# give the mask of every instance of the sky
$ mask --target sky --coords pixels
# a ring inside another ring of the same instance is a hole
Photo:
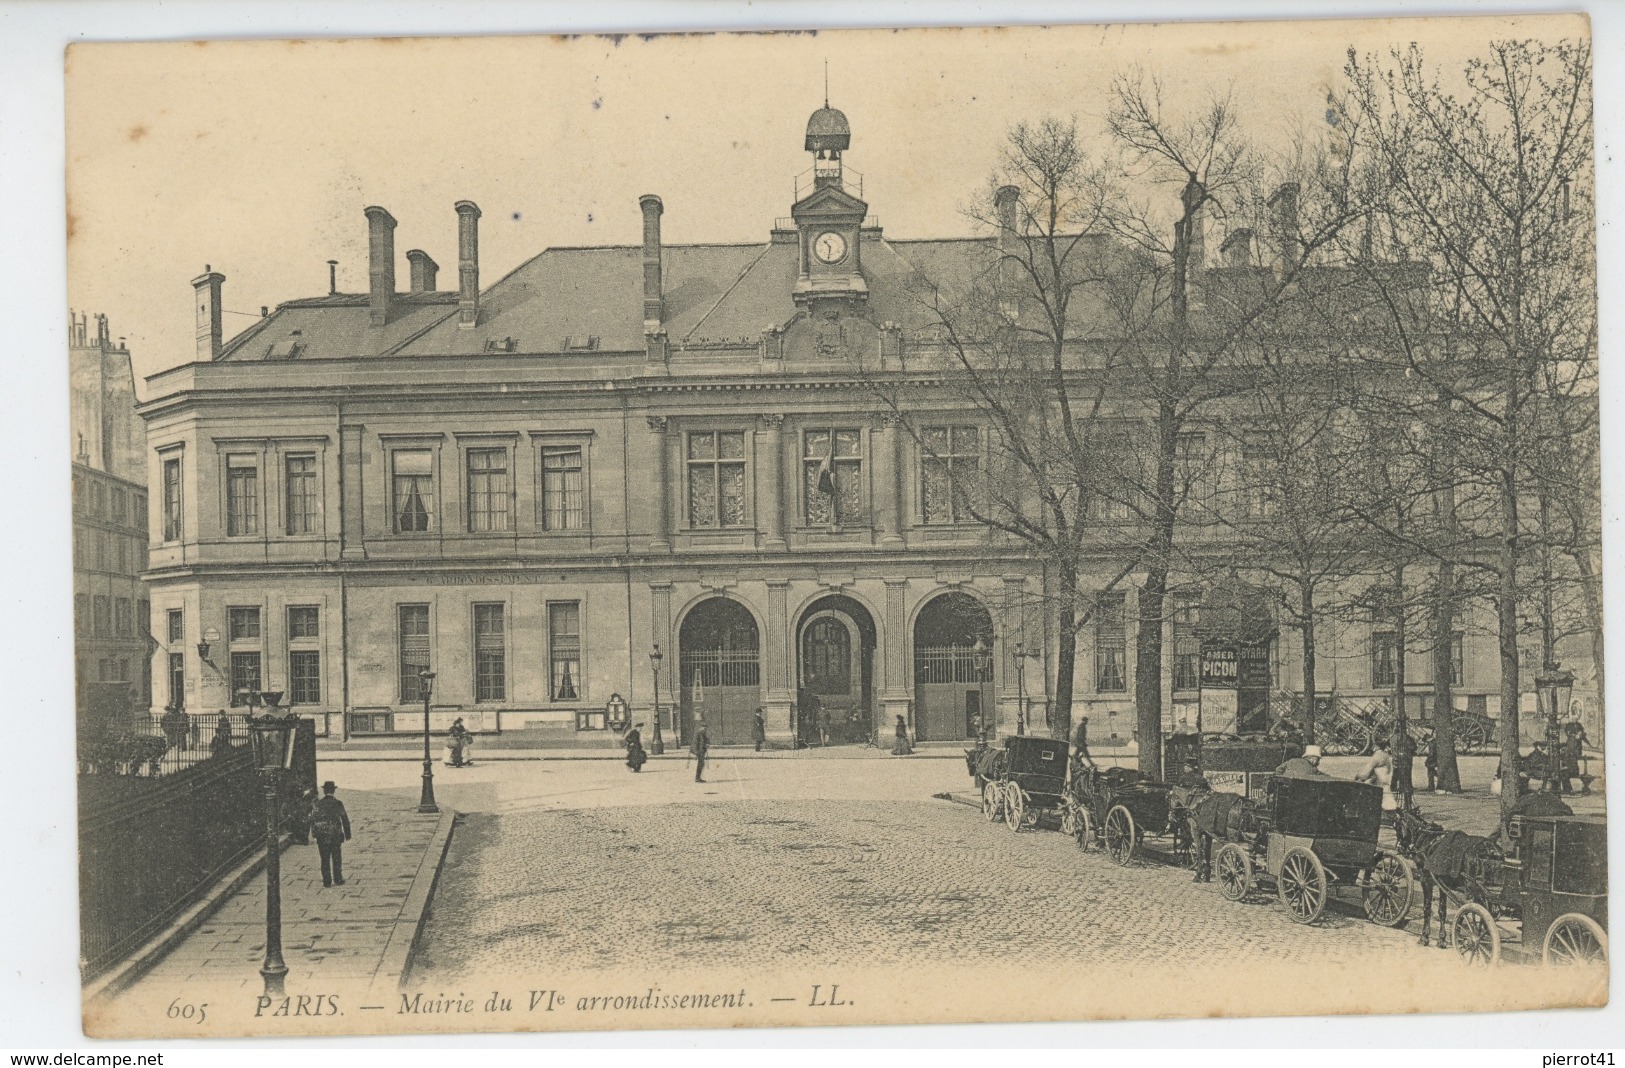
[[[1135,68],[1162,80],[1168,114],[1194,113],[1214,93],[1232,93],[1249,136],[1267,146],[1322,123],[1327,88],[1338,83],[1347,48],[1380,51],[1415,39],[1448,71],[1492,37],[1584,32],[1581,20],[1471,19],[787,33],[75,45],[67,57],[70,306],[109,317],[112,334],[128,339],[138,380],[194,358],[189,282],[208,266],[225,275],[226,336],[251,326],[262,305],[326,293],[328,259],[337,259],[340,291],[367,290],[365,205],[382,204],[396,217],[397,285],[406,287],[405,251],[422,247],[442,266],[441,289],[456,287],[455,201],[471,199],[481,206],[481,283],[486,287],[546,247],[638,243],[640,194],[654,192],[665,201],[664,238],[669,243],[764,241],[774,218],[789,214],[796,176],[811,165],[801,143],[808,114],[823,103],[826,62],[830,103],[846,112],[854,131],[846,166],[863,174],[865,198],[891,238],[947,237],[973,229],[960,211],[985,185],[1005,129],[1023,119],[1073,113],[1086,130],[1099,130],[1113,76]]]

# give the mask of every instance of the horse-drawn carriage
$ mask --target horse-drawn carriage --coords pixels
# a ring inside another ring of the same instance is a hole
[[[1063,806],[1061,831],[1074,837],[1085,851],[1102,849],[1121,866],[1132,862],[1147,838],[1167,838],[1177,859],[1184,863],[1190,856],[1190,834],[1186,810],[1177,798],[1184,796],[1167,783],[1146,779],[1133,769],[1074,766]]]
[[[1295,922],[1312,923],[1322,914],[1335,884],[1359,889],[1367,916],[1375,923],[1393,927],[1404,921],[1412,902],[1413,885],[1409,863],[1396,852],[1377,843],[1383,816],[1381,788],[1368,784],[1336,779],[1312,779],[1270,776],[1258,801],[1215,792],[1194,804],[1191,817],[1201,850],[1198,875],[1206,872],[1209,859],[1223,897],[1239,902],[1265,877],[1273,881],[1277,897]],[[1211,853],[1214,840],[1224,841],[1216,854]]]
[[[1401,814],[1396,823],[1401,847],[1412,858],[1423,889],[1422,944],[1428,941],[1433,895],[1438,892],[1439,945],[1443,947],[1447,904],[1457,908],[1450,929],[1453,947],[1469,963],[1488,965],[1501,960],[1504,923],[1513,929],[1527,957],[1539,946],[1542,961],[1553,965],[1607,964],[1607,920],[1606,821],[1599,817],[1563,815],[1515,815],[1506,826],[1513,850],[1506,854],[1497,839],[1441,829],[1413,809]]]
[[[1006,739],[1004,750],[984,750],[972,772],[981,782],[981,809],[990,823],[1003,819],[1012,830],[1018,831],[1028,826],[1036,826],[1043,814],[1062,809],[1066,790],[1067,743],[1060,741],[1037,737],[1015,736]]]

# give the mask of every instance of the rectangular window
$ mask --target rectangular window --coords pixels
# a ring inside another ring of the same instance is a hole
[[[109,571],[111,564],[111,554],[109,537],[106,532],[98,531],[96,535],[96,566],[98,570]]]
[[[1394,686],[1396,675],[1396,652],[1394,631],[1376,631],[1371,634],[1372,677],[1372,686],[1375,690]]]
[[[116,523],[124,525],[127,521],[127,495],[125,489],[118,487],[113,487],[111,491],[111,519]]]
[[[162,470],[162,483],[164,514],[163,536],[165,541],[173,541],[182,539],[182,504],[181,459],[165,459]]]
[[[1096,690],[1101,693],[1126,692],[1126,618],[1125,597],[1122,593],[1100,595],[1096,600],[1094,625]]]
[[[228,454],[226,461],[227,467],[227,536],[238,536],[257,534],[259,529],[258,500],[258,457],[251,454]]]
[[[321,703],[320,652],[313,650],[295,650],[289,652],[289,703],[296,705],[317,705]]]
[[[261,656],[259,652],[231,652],[230,657],[231,707],[243,707],[249,705],[248,694],[261,692]]]
[[[574,602],[548,604],[551,694],[554,701],[572,701],[579,700],[581,660],[580,619],[579,604]]]
[[[114,534],[110,536],[114,552],[113,565],[117,573],[122,574],[128,573],[128,560],[126,540],[122,535]]]
[[[111,600],[108,596],[98,595],[94,600],[93,635],[100,637],[110,636],[112,628],[112,613]]]
[[[148,527],[148,511],[147,496],[143,493],[133,493],[134,512],[132,525],[141,532],[144,541]]]
[[[1453,634],[1451,652],[1451,682],[1453,686],[1464,686],[1464,635],[1460,632]]]
[[[184,640],[184,609],[169,609],[167,613],[167,642],[172,643],[177,643]]]
[[[183,653],[172,653],[168,655],[169,691],[168,703],[171,708],[181,709],[185,708],[185,657]]]
[[[394,528],[397,533],[416,533],[429,531],[433,501],[432,454],[430,450],[397,450],[393,452],[393,492]]]
[[[256,606],[250,607],[228,607],[228,633],[230,641],[257,640],[261,638],[261,625],[260,608]]]
[[[861,431],[854,429],[807,430],[803,436],[803,456],[805,515],[807,524],[836,526],[861,525],[867,522],[867,510],[864,505]]]
[[[1273,476],[1273,456],[1268,436],[1257,433],[1248,433],[1242,445],[1241,490],[1244,518],[1262,520],[1274,517],[1277,511],[1277,498]]]
[[[139,599],[135,602],[136,606],[135,624],[137,633],[144,636],[150,636],[152,632],[151,607],[149,600]]]
[[[1197,690],[1200,686],[1200,639],[1198,631],[1199,613],[1199,602],[1195,596],[1179,595],[1175,601],[1172,632],[1173,646],[1173,689],[1177,691]]]
[[[288,535],[300,535],[316,533],[317,527],[316,456],[309,454],[287,456],[285,462],[285,530]]]
[[[399,683],[400,699],[403,704],[417,704],[423,701],[424,694],[419,673],[429,669],[430,657],[429,632],[429,606],[425,604],[398,605],[399,665]]]
[[[75,621],[76,633],[85,634],[90,632],[92,625],[90,614],[90,602],[89,595],[83,593],[75,594]]]
[[[542,448],[542,499],[543,505],[542,528],[551,531],[584,529],[583,450],[578,446],[547,446]]]
[[[509,530],[509,487],[507,450],[503,448],[468,449],[466,456],[467,476],[467,506],[468,528],[469,532],[496,532]]]
[[[506,699],[505,671],[505,605],[500,603],[474,605],[475,657],[475,696],[477,701],[502,701]]]
[[[132,607],[132,601],[128,598],[116,598],[115,603],[115,631],[118,637],[131,637],[134,633]]]
[[[319,608],[315,606],[289,606],[287,610],[288,616],[288,638],[293,639],[313,639],[319,637]]]
[[[745,526],[745,440],[743,431],[707,432],[690,432],[687,437],[687,472],[690,527],[698,529]]]
[[[979,500],[980,478],[980,444],[978,428],[972,426],[926,427],[921,437],[922,463],[921,495],[923,516],[925,523],[960,523],[970,520]]]
[[[97,481],[91,483],[91,509],[92,515],[98,518],[103,517],[105,508],[105,488],[101,482]]]

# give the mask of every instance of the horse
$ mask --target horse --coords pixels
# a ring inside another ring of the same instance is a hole
[[[1486,883],[1493,880],[1505,857],[1498,839],[1445,828],[1425,818],[1418,807],[1410,805],[1394,813],[1393,821],[1399,853],[1413,864],[1422,890],[1422,925],[1418,945],[1429,946],[1433,895],[1438,892],[1438,948],[1446,948],[1447,909],[1451,894],[1481,902],[1488,897]]]
[[[1195,882],[1212,882],[1212,842],[1218,838],[1228,842],[1242,842],[1247,835],[1256,833],[1259,825],[1257,804],[1242,795],[1211,791],[1196,798],[1187,810],[1188,824],[1195,849]]]

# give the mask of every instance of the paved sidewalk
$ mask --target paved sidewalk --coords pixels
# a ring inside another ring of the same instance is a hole
[[[959,742],[918,745],[909,757],[894,757],[889,748],[847,745],[799,749],[768,749],[758,752],[749,746],[712,746],[713,756],[734,759],[840,760],[849,759],[951,759],[963,762],[965,750],[975,744]],[[625,762],[625,752],[620,749],[498,749],[475,746],[474,763],[517,761],[596,761]],[[390,748],[372,745],[358,746],[323,740],[318,743],[318,757],[322,762],[365,761],[422,761],[422,748]],[[668,744],[666,753],[658,757],[650,755],[650,761],[689,759],[686,748]],[[436,750],[436,768],[443,767],[442,750]]]
[[[283,952],[289,970],[285,984],[290,995],[364,985],[391,991],[399,982],[449,840],[454,813],[443,807],[440,814],[418,814],[414,804],[397,794],[351,790],[340,793],[352,822],[353,840],[344,847],[345,886],[323,887],[317,846],[290,845],[281,855]],[[262,871],[229,898],[177,946],[117,998],[138,1000],[195,984],[216,998],[234,992],[259,993],[265,942],[266,881]]]

